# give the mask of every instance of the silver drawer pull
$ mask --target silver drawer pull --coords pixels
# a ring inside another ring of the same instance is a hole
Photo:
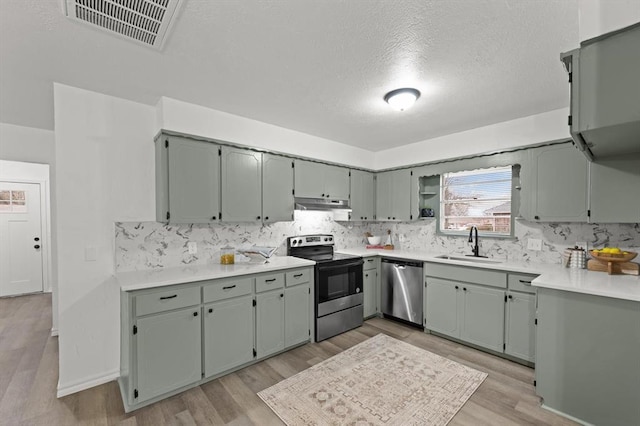
[[[227,286],[223,287],[223,291],[224,290],[232,289],[236,287],[236,285],[230,285],[232,286]]]
[[[177,297],[177,294],[174,295],[170,296],[168,296],[160,297],[160,300],[172,299]]]

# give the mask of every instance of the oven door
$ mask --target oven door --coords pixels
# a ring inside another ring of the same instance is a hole
[[[359,294],[362,292],[362,272],[363,260],[360,258],[352,260],[321,263],[316,266],[316,291],[317,303],[319,304],[352,295]]]

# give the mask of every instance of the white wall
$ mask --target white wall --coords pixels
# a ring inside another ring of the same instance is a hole
[[[4,165],[0,166],[0,174],[8,178],[36,181],[41,183],[44,187],[45,195],[44,206],[45,229],[43,233],[45,284],[45,291],[52,291],[52,334],[56,335],[58,331],[57,286],[57,270],[56,233],[52,226],[56,219],[55,202],[55,137],[53,131],[20,126],[0,122],[0,160],[6,160]],[[46,165],[46,167],[37,167],[40,165]],[[32,163],[36,163],[35,168]]]
[[[0,159],[14,161],[18,161],[47,164],[53,164],[55,157],[54,132],[50,130],[46,130],[20,126],[4,123],[0,123]]]
[[[111,278],[114,271],[114,221],[154,220],[154,154],[153,137],[157,130],[154,107],[54,83],[56,161],[57,173],[59,320],[59,374],[58,395],[61,396],[112,380],[119,375],[119,288]],[[85,250],[95,249],[98,254],[95,262],[85,259]]]
[[[579,14],[579,38],[580,42],[603,34],[612,31],[640,22],[640,1],[636,0],[579,0],[578,6]]]
[[[169,98],[163,97],[158,104],[160,125],[163,129],[271,150],[295,155],[364,168],[372,168],[374,156],[373,152],[277,126]]]
[[[440,137],[382,151],[376,153],[374,167],[377,170],[419,163],[467,156],[475,154],[507,150],[511,148],[527,146],[558,140],[566,140],[570,137],[567,119],[569,112],[568,107],[557,110],[500,123]],[[567,97],[569,95],[567,86]]]

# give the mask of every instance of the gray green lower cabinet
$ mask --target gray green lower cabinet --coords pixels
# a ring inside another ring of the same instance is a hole
[[[501,290],[466,284],[462,284],[462,291],[457,293],[462,296],[460,315],[462,315],[460,334],[461,339],[476,345],[481,346],[499,352],[503,352],[504,338],[504,298],[505,292]]]
[[[512,356],[529,361],[534,362],[535,358],[535,337],[534,328],[536,312],[536,295],[508,291],[507,296],[505,330],[505,353]]]
[[[256,301],[257,305],[256,309],[257,343],[256,348],[258,357],[261,358],[278,352],[284,349],[284,323],[285,319],[284,302],[284,289],[277,289],[256,295]]]
[[[363,316],[365,319],[378,315],[379,300],[380,294],[379,288],[380,288],[378,280],[380,275],[379,271],[380,265],[380,257],[368,257],[364,259],[363,272]]]
[[[253,295],[248,295],[204,305],[204,328],[203,336],[204,340],[204,363],[205,377],[211,377],[253,360],[253,354],[255,337]]]
[[[543,407],[565,414],[588,424],[614,426],[640,425],[640,302],[541,288],[538,291],[538,312],[536,364],[536,393],[543,398]]]
[[[137,364],[137,401],[144,401],[178,388],[197,382],[201,379],[201,348],[200,341],[201,333],[200,306],[149,316],[137,320],[137,338],[135,343]]]
[[[535,359],[535,328],[536,300],[535,289],[529,285],[534,276],[461,266],[425,263],[425,283],[424,322],[425,330],[448,336],[463,342],[520,360],[533,363]]]
[[[310,288],[308,283],[285,288],[285,334],[284,343],[285,347],[290,347],[310,340],[310,307],[309,303],[310,293]]]
[[[504,314],[504,291],[468,284],[434,278],[427,278],[426,293],[427,302],[426,323],[426,328],[480,346],[499,352],[503,352]]]
[[[313,285],[314,276],[312,267],[287,269],[281,272],[243,275],[236,277],[202,281],[121,293],[121,367],[119,383],[126,412],[137,409],[280,352],[311,340],[312,300],[310,289]]]

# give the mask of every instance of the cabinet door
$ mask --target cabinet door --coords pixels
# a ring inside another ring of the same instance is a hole
[[[388,172],[376,173],[376,219],[380,221],[392,220],[392,201],[391,197],[392,193],[392,172]]]
[[[318,198],[325,197],[324,184],[324,169],[325,165],[313,162],[301,160],[295,160],[294,176],[295,194],[296,197],[301,197]]]
[[[425,316],[427,329],[454,337],[459,337],[459,326],[458,321],[459,301],[458,294],[461,290],[461,285],[455,282],[428,277],[426,288]]]
[[[374,189],[374,177],[373,173],[356,170],[351,171],[350,191],[351,205],[352,211],[351,216],[351,220],[356,221],[369,220],[373,220],[374,214],[374,202],[375,198]]]
[[[254,319],[253,296],[249,295],[221,301],[204,306],[204,359],[205,377],[210,377],[228,370],[253,360],[254,338]]]
[[[623,158],[599,160],[590,164],[590,208],[591,212],[590,221],[596,223],[636,223],[640,221],[640,175],[640,156],[628,156]]]
[[[342,167],[328,165],[324,165],[324,193],[327,198],[345,200],[349,198],[350,187],[349,174],[349,169]]]
[[[221,198],[222,220],[244,222],[261,221],[262,181],[262,154],[249,150],[226,147],[222,148],[222,193]]]
[[[310,317],[309,284],[303,284],[292,287],[285,288],[285,337],[284,346],[288,347],[305,342],[310,340],[310,329],[309,325]]]
[[[587,222],[587,213],[588,165],[586,157],[576,148],[571,143],[538,148],[530,150],[531,159],[530,164],[531,206],[533,219],[538,221]]]
[[[535,304],[536,296],[531,294],[525,294],[513,292],[509,292],[506,307],[505,353],[519,358],[533,362],[535,358]]]
[[[505,291],[466,284],[459,284],[462,288],[462,303],[460,321],[461,326],[460,331],[460,338],[471,343],[494,350],[498,352],[503,352],[504,338],[504,301]]]
[[[219,146],[211,143],[176,137],[170,137],[168,144],[168,165],[169,187],[168,195],[170,216],[169,221],[173,223],[206,223],[216,220],[220,212],[220,165]]]
[[[261,358],[280,351],[284,349],[284,289],[278,289],[270,291],[256,295],[256,325],[257,357]]]
[[[396,170],[392,172],[393,178],[391,199],[392,207],[392,220],[401,221],[410,221],[411,204],[410,200],[411,184],[411,176],[409,170]]]
[[[579,69],[574,71],[573,75],[579,74],[579,89],[580,93],[579,104],[579,117],[574,117],[578,122],[580,132],[618,124],[638,122],[638,99],[640,99],[640,84],[638,84],[638,77],[640,70],[640,30],[637,26],[633,29],[625,31],[582,46],[579,55]],[[637,150],[638,137],[635,137],[626,147],[629,153]],[[593,149],[606,149],[597,146]]]
[[[280,156],[269,154],[263,154],[263,178],[262,201],[262,213],[264,222],[288,221],[293,220],[294,205],[293,188],[294,177],[293,176],[293,160]]]
[[[134,339],[136,360],[137,382],[138,397],[135,402],[138,403],[168,392],[199,381],[201,377],[201,326],[200,307],[196,307],[142,318],[137,320],[137,333]]]
[[[376,315],[377,309],[377,274],[375,269],[371,270],[367,270],[363,272],[363,314],[364,318],[368,318]]]

